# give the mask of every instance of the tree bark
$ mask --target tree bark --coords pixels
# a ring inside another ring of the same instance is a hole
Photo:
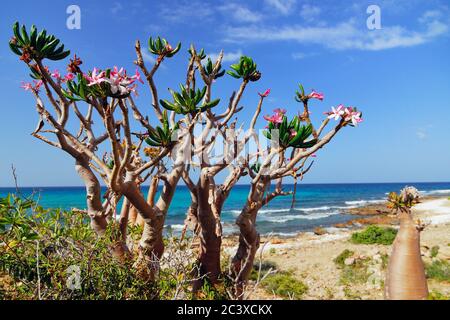
[[[422,261],[420,249],[420,232],[413,220],[410,212],[401,212],[399,216],[400,220],[400,229],[394,241],[392,253],[389,261],[385,286],[385,298],[391,300],[420,300],[427,299],[428,295],[428,290],[423,261]]]
[[[247,202],[236,221],[240,231],[238,249],[232,261],[232,271],[231,275],[235,282],[235,297],[239,299],[243,299],[244,289],[250,274],[253,267],[254,259],[260,243],[260,236],[255,227],[257,214],[263,203],[264,196],[267,186],[270,181],[269,177],[262,176],[258,182],[252,186]]]
[[[221,271],[220,264],[220,260],[222,238],[220,221],[218,216],[222,208],[218,208],[219,203],[215,200],[215,185],[211,182],[206,169],[201,173],[198,189],[198,201],[197,220],[199,227],[200,251],[198,257],[198,271],[199,279],[194,282],[193,288],[194,292],[200,289],[206,278],[213,284],[217,283]]]
[[[101,199],[101,189],[100,184],[97,178],[89,166],[88,160],[81,156],[76,160],[75,168],[77,172],[80,177],[84,182],[86,189],[87,212],[90,218],[90,224],[93,230],[99,235],[103,235],[106,229],[107,225],[107,221],[105,211]]]

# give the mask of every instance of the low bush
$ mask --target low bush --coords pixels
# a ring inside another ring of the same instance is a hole
[[[346,249],[343,251],[333,260],[336,265],[340,268],[344,268],[345,266],[345,260],[350,257],[354,255],[354,252],[350,250]]]
[[[391,245],[396,237],[397,230],[388,227],[386,228],[374,225],[371,225],[364,230],[360,232],[356,232],[352,234],[350,241],[356,244],[374,244]]]
[[[186,299],[190,297],[189,279],[191,275],[186,272],[182,274],[172,265],[161,269],[157,278],[152,282],[145,281],[134,268],[134,258],[122,263],[112,257],[111,250],[117,231],[114,223],[107,230],[105,236],[99,237],[91,230],[86,214],[56,209],[45,209],[39,206],[31,199],[25,199],[10,194],[7,198],[0,198],[0,298],[5,299],[136,299],[172,299],[176,292],[183,292]],[[129,239],[137,243],[140,233],[129,227]]]
[[[435,260],[431,263],[426,265],[426,274],[427,278],[434,279],[440,281],[450,282],[450,264],[448,261],[444,260]]]
[[[308,287],[302,282],[295,278],[291,273],[285,272],[278,272],[278,273],[267,276],[261,283],[268,293],[272,293],[281,297],[292,299],[300,299],[308,291]]]

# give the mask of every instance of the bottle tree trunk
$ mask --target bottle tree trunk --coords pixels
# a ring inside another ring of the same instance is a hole
[[[428,295],[428,290],[423,261],[422,261],[420,249],[420,230],[413,221],[410,211],[406,212],[402,211],[399,216],[400,220],[400,229],[393,243],[393,247],[388,266],[385,285],[385,298],[391,300],[416,300],[427,299]]]
[[[219,203],[220,199],[215,199],[215,185],[208,179],[207,174],[201,174],[200,181],[198,188],[198,200],[197,220],[199,227],[199,232],[200,248],[198,258],[198,280],[194,281],[193,290],[194,292],[200,289],[206,278],[213,284],[217,283],[219,276],[221,272],[220,261],[222,238],[222,233],[219,215],[221,208]]]
[[[234,294],[237,299],[243,299],[245,286],[253,267],[254,259],[260,243],[260,236],[256,229],[256,219],[258,211],[262,207],[265,191],[269,182],[270,181],[263,177],[253,186],[246,204],[236,221],[240,231],[239,243],[237,251],[232,261],[231,277],[235,280],[235,290]]]

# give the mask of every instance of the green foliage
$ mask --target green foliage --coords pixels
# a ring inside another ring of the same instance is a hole
[[[298,148],[310,148],[317,143],[317,139],[313,139],[308,141],[305,141],[312,135],[313,129],[311,124],[306,125],[302,125],[300,120],[298,116],[296,116],[288,123],[287,117],[283,114],[283,119],[280,124],[276,124],[270,121],[268,123],[268,131],[264,131],[263,133],[266,138],[270,140],[272,139],[272,130],[277,129],[279,136],[279,142],[281,146],[285,148],[289,147]]]
[[[153,147],[167,147],[173,144],[172,137],[174,135],[175,131],[179,129],[179,125],[177,122],[173,128],[170,128],[169,125],[167,112],[168,111],[164,110],[163,115],[163,126],[161,127],[157,126],[156,129],[149,130],[148,134],[148,138],[145,139],[145,142],[149,145]]]
[[[217,106],[221,99],[217,99],[206,103],[201,103],[205,95],[207,90],[206,86],[201,90],[187,89],[180,83],[180,93],[174,91],[170,89],[169,90],[173,98],[174,102],[170,102],[166,100],[161,99],[160,102],[163,107],[168,110],[174,111],[178,114],[184,114],[182,115],[190,114],[193,116],[199,112],[203,112],[216,106]]]
[[[344,263],[346,259],[352,257],[354,254],[354,252],[350,250],[346,249],[345,249],[333,260],[336,265],[340,268],[344,268],[345,267],[345,263]]]
[[[368,227],[363,231],[353,233],[350,240],[352,243],[359,244],[374,244],[391,245],[396,237],[397,230],[390,228],[384,228],[374,225]]]
[[[60,41],[53,35],[48,35],[45,29],[38,33],[37,27],[33,24],[28,33],[25,25],[20,26],[18,21],[13,26],[13,37],[9,42],[10,49],[16,54],[20,56],[22,60],[28,63],[33,59],[40,60],[46,58],[52,60],[61,60],[66,58],[70,53],[70,51],[64,51],[64,44],[59,45]]]
[[[295,278],[291,273],[285,272],[279,272],[272,275],[267,276],[261,283],[267,292],[272,293],[285,298],[289,298],[300,299],[308,291],[308,287],[302,282]]]
[[[214,68],[214,66],[210,58],[208,57],[206,64],[203,67],[207,76],[209,77],[212,75]],[[225,74],[225,70],[221,70],[221,65],[219,65],[217,71],[217,72],[214,77],[214,79],[217,79],[221,77]]]
[[[55,209],[45,209],[37,205],[31,198],[25,199],[13,195],[0,199],[0,296],[4,299],[37,299],[37,289],[39,285],[42,299],[172,299],[177,289],[186,293],[185,297],[190,298],[189,282],[190,272],[181,273],[172,267],[162,268],[156,280],[152,282],[144,280],[134,267],[135,259],[131,259],[125,262],[120,262],[112,256],[111,249],[117,242],[118,231],[117,224],[110,224],[103,237],[98,237],[89,226],[89,220],[85,214]],[[80,288],[72,290],[67,285],[75,267],[80,269]],[[136,244],[142,233],[142,227],[129,227],[128,235]],[[5,278],[11,279],[12,284],[6,285],[11,289],[5,290]],[[181,244],[173,250],[182,250]],[[186,270],[192,270],[188,266]]]
[[[227,75],[228,74],[237,79],[241,78],[245,81],[257,81],[261,78],[261,73],[257,70],[257,66],[253,59],[247,56],[241,56],[239,62],[230,66],[232,70],[227,71]]]
[[[428,300],[450,300],[450,296],[449,296],[437,291],[432,291],[429,293]]]
[[[430,256],[431,258],[435,258],[438,255],[440,247],[437,245],[435,246],[433,246],[430,251]]]
[[[151,37],[150,36],[148,43],[148,48],[150,52],[156,55],[161,56],[168,57],[172,57],[179,51],[181,47],[181,43],[178,43],[176,47],[174,48],[171,47],[167,40],[158,36],[155,40]]]
[[[450,282],[450,264],[448,261],[444,260],[434,260],[431,264],[427,264],[425,268],[426,270],[426,274],[427,278],[434,279],[440,281],[446,282]]]
[[[303,101],[308,98],[305,96],[305,92],[304,88],[302,84],[299,84],[299,91],[296,91],[295,100],[298,102],[303,102]]]
[[[352,285],[356,283],[361,284],[366,283],[370,275],[368,268],[368,263],[370,260],[370,258],[366,258],[362,259],[357,257],[352,264],[348,265],[345,264],[345,260],[353,256],[354,252],[345,248],[333,261],[340,270],[340,283],[343,285]]]

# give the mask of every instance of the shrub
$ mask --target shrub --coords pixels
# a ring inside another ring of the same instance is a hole
[[[52,209],[43,209],[32,200],[10,195],[0,200],[0,298],[5,299],[123,299],[172,299],[175,292],[184,291],[186,299],[190,291],[188,286],[190,274],[180,274],[173,265],[160,270],[158,278],[152,282],[143,280],[133,266],[135,258],[122,263],[112,257],[111,248],[114,243],[115,223],[109,226],[104,236],[98,237],[90,227],[88,218],[82,213]],[[137,242],[140,236],[139,232],[133,232],[130,227],[129,235]],[[74,280],[79,275],[79,287]],[[76,285],[71,289],[68,283]]]
[[[384,228],[374,225],[367,227],[364,231],[358,232],[353,233],[350,240],[352,243],[359,244],[374,244],[391,245],[396,237],[397,230],[390,228]]]
[[[426,272],[427,278],[434,279],[440,281],[450,282],[450,264],[448,261],[444,260],[436,260],[431,263],[432,264],[427,264],[426,267]]]
[[[433,246],[431,249],[430,253],[430,257],[433,258],[434,258],[438,255],[440,247],[438,246]]]
[[[270,293],[273,293],[281,297],[299,299],[308,291],[308,287],[302,282],[295,278],[291,273],[285,272],[279,272],[279,273],[267,276],[262,282],[263,287]]]
[[[340,268],[344,268],[345,266],[345,260],[350,257],[353,256],[354,252],[350,250],[346,249],[343,251],[333,260],[336,265]]]
[[[448,296],[437,291],[432,291],[429,293],[428,300],[450,300],[450,296]]]

